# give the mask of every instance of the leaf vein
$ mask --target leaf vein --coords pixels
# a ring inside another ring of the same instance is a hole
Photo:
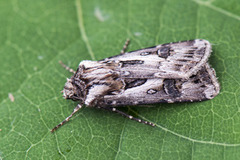
[[[213,5],[209,2],[207,0],[207,2],[199,0],[192,0],[195,2],[200,5],[202,5],[212,9],[227,16],[228,16],[237,20],[240,20],[240,16],[234,14],[223,9]]]
[[[79,28],[82,38],[85,43],[87,48],[92,60],[95,60],[95,57],[89,42],[86,33],[83,21],[83,17],[82,12],[81,2],[80,0],[76,0],[75,2],[76,6],[78,21],[78,24]]]

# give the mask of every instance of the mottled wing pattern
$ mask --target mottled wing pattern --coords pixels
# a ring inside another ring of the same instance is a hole
[[[165,51],[162,51],[162,53],[160,48],[160,53],[164,55],[166,52],[165,50],[169,51],[169,55],[166,59],[166,60],[161,63],[159,67],[160,71],[158,75],[159,77],[163,77],[167,76],[170,78],[188,78],[192,75],[197,73],[208,60],[209,55],[210,57],[211,50],[211,46],[209,42],[205,40],[201,40],[197,39],[197,40],[188,41],[177,43],[169,44],[171,45],[161,46],[161,47]]]
[[[82,106],[81,104],[113,111],[138,122],[154,126],[153,123],[136,118],[121,111],[112,106],[148,104],[168,102],[167,103],[194,101],[200,101],[214,98],[219,92],[220,88],[214,70],[208,65],[207,61],[211,51],[211,46],[209,42],[205,40],[196,39],[196,40],[185,41],[173,43],[164,44],[153,47],[127,53],[121,54],[117,56],[111,57],[98,61],[84,61],[80,62],[79,66],[76,72],[75,72],[65,65],[62,66],[74,74],[65,84],[63,92],[63,96],[67,99],[78,100],[80,104],[77,105],[71,115],[52,129],[51,131],[53,132],[68,121]],[[126,49],[126,44],[122,50]]]
[[[147,78],[145,79],[154,78],[182,78],[187,79],[193,74],[197,73],[201,68],[207,61],[211,51],[211,46],[209,42],[205,40],[195,39],[197,40],[192,40],[173,43],[164,44],[149,48],[139,50],[130,52],[120,55],[105,59],[99,62],[104,62],[115,61],[119,63],[121,68],[121,72],[122,78]]]
[[[188,80],[180,79],[163,79],[159,78],[151,79],[141,79],[132,81],[132,83],[130,79],[125,79],[126,84],[126,90],[120,94],[114,95],[104,95],[104,104],[109,105],[114,105],[118,106],[125,105],[134,105],[145,104],[162,103],[185,102],[201,101],[211,99],[216,96],[219,92],[220,88],[216,78],[215,71],[206,63],[202,68],[202,69],[198,71],[196,75],[192,75]]]
[[[216,78],[214,69],[210,68],[207,61],[211,51],[211,46],[209,42],[201,39],[164,44],[153,47],[127,53],[112,57],[99,61],[82,61],[79,65],[79,73],[75,74],[74,81],[75,85],[79,88],[84,84],[84,92],[84,103],[89,106],[113,105],[117,106],[122,105],[127,105],[148,104],[165,102],[170,103],[176,102],[199,101],[211,99],[219,93],[219,85]],[[82,82],[77,85],[78,79]]]

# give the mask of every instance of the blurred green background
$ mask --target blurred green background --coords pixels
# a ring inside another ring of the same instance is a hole
[[[67,0],[36,1],[28,0],[0,0],[0,7],[0,136],[0,159],[138,159],[239,159],[240,155],[240,71],[240,4],[239,0],[153,0],[149,1],[143,0]],[[63,99],[60,92],[63,88],[66,78],[72,75],[60,66],[57,61],[61,60],[75,70],[81,60],[97,60],[118,54],[127,38],[132,39],[128,51],[152,46],[163,43],[200,38],[209,40],[213,46],[213,52],[209,62],[215,69],[221,85],[221,93],[213,100],[196,103],[161,104],[150,107],[127,107],[121,109],[157,124],[155,128],[135,122],[112,113],[91,108],[85,108],[75,115],[71,121],[52,134],[49,130],[70,114],[77,103]]]

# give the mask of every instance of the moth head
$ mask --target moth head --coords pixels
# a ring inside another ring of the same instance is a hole
[[[67,77],[67,82],[65,84],[64,88],[62,92],[63,92],[63,96],[65,99],[69,99],[78,100],[77,97],[77,92],[78,90],[76,85],[74,84],[72,79],[68,79]]]

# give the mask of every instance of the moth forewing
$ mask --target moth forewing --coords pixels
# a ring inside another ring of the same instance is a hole
[[[153,126],[153,123],[136,118],[116,109],[112,106],[136,105],[141,104],[165,103],[201,101],[214,98],[219,93],[220,87],[216,77],[214,69],[210,67],[207,62],[211,52],[211,44],[206,40],[197,39],[194,40],[163,44],[156,46],[126,53],[123,53],[127,47],[125,46],[120,55],[111,57],[98,61],[82,61],[79,66],[76,72],[75,72],[63,64],[63,67],[75,74],[69,79],[68,79],[64,87],[63,94],[64,98],[79,101],[80,105],[76,107],[72,114],[52,130],[53,131],[62,125],[71,118],[73,114],[77,112],[82,104],[84,104],[89,107],[94,107],[112,111],[120,114],[133,120]]]
[[[213,84],[210,86],[214,88],[207,87],[209,88],[205,90],[205,94],[207,98],[207,99],[211,99],[218,95],[220,91],[220,85],[217,79],[215,70],[213,69],[215,68],[211,68],[209,64],[210,63],[206,63],[205,67],[209,74],[209,78],[211,79],[212,83]]]
[[[187,79],[164,79],[158,78],[152,79],[148,79],[144,82],[140,83],[135,83],[136,85],[132,85],[132,87],[127,89],[118,95],[104,95],[104,104],[109,105],[137,105],[144,104],[163,103],[186,102],[201,101],[211,99],[215,97],[219,92],[220,88],[214,71],[207,63],[194,75],[190,76],[190,78],[186,80]],[[134,83],[133,81],[129,83]],[[128,82],[125,83],[128,85]]]
[[[130,52],[116,56],[104,59],[100,62],[117,61],[121,64],[121,69],[122,77],[131,78],[169,78],[176,79],[180,78],[188,79],[192,75],[197,73],[207,61],[210,55],[211,51],[211,47],[210,43],[206,40],[197,39],[195,40],[186,41],[164,44],[148,48]],[[148,72],[142,72],[146,70]]]

